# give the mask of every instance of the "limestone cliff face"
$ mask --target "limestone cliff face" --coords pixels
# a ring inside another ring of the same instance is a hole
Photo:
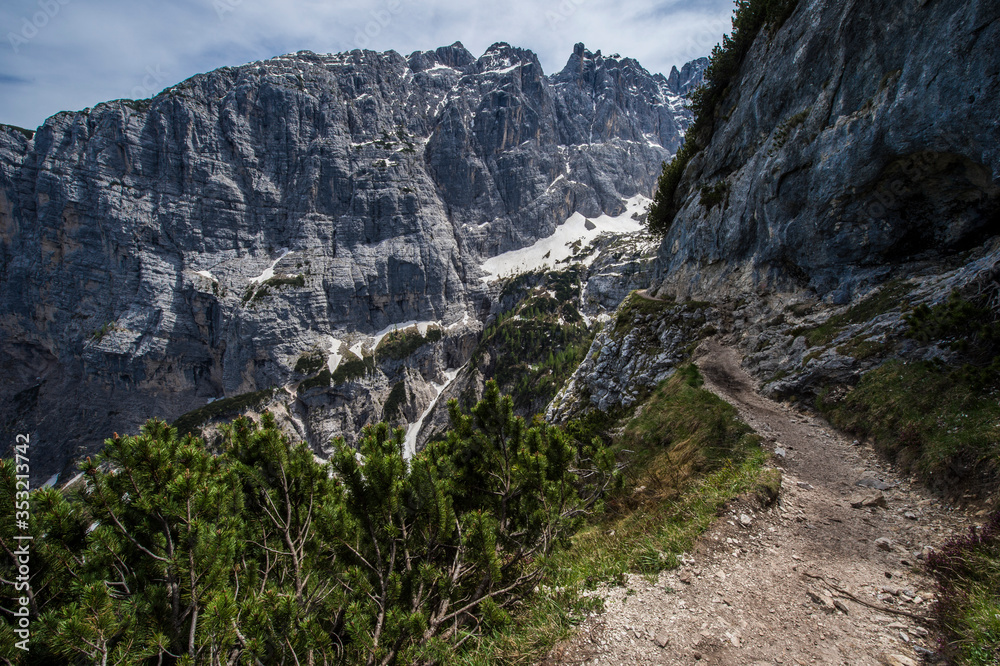
[[[680,99],[705,66],[697,61],[669,78],[650,74],[632,59],[591,53],[578,44],[563,72],[546,77],[533,53],[500,43],[477,59],[460,44],[410,55],[357,51],[329,56],[303,52],[196,76],[145,101],[120,100],[50,118],[32,137],[0,127],[0,421],[6,431],[31,432],[38,442],[37,474],[57,472],[69,457],[93,450],[112,430],[130,431],[151,415],[172,419],[213,399],[289,385],[289,416],[315,445],[379,416],[392,386],[403,380],[408,389],[400,413],[411,419],[425,408],[445,371],[462,365],[491,298],[480,278],[483,259],[547,236],[574,211],[590,216],[621,213],[624,198],[651,192],[661,162],[675,151],[690,117]],[[324,358],[330,366],[371,353],[375,333],[409,321],[441,322],[445,335],[410,365],[384,364],[340,387],[297,394],[290,386],[306,376],[294,368],[304,359]]]
[[[683,205],[661,247],[657,285],[663,293],[710,295],[720,292],[808,289],[841,304],[883,278],[891,267],[942,252],[974,246],[998,231],[1000,191],[1000,54],[992,45],[1000,40],[1000,5],[989,1],[947,2],[939,0],[803,0],[778,33],[759,35],[717,114],[712,142],[689,163],[678,193]],[[700,192],[713,187],[718,203]]]
[[[640,392],[667,377],[689,357],[698,339],[719,333],[745,353],[744,365],[772,396],[813,398],[822,389],[848,387],[890,354],[905,361],[937,358],[942,350],[905,339],[905,305],[942,303],[954,289],[973,295],[995,291],[1000,267],[1000,53],[993,45],[1000,40],[1000,6],[996,2],[923,0],[800,0],[793,14],[774,35],[765,29],[755,41],[716,114],[711,140],[686,166],[675,202],[681,209],[661,244],[650,291],[664,302],[633,298],[620,308],[616,325],[599,332],[586,359],[548,409],[548,418],[561,422],[593,406],[608,410],[632,404]],[[802,335],[826,323],[828,337]]]

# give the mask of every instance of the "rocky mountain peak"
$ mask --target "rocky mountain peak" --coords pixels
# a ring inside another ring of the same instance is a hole
[[[464,72],[470,69],[477,59],[459,40],[451,45],[440,47],[432,51],[418,51],[408,56],[407,61],[409,68],[414,72],[424,71],[436,66],[449,67]]]
[[[54,474],[71,456],[94,450],[110,431],[130,432],[152,415],[171,420],[233,398],[243,402],[277,387],[306,385],[288,400],[290,429],[320,450],[337,434],[352,437],[365,423],[378,421],[391,388],[405,386],[407,423],[417,421],[445,378],[467,362],[477,329],[494,304],[483,261],[548,237],[575,214],[591,218],[625,213],[626,202],[651,193],[662,164],[677,149],[690,112],[635,61],[573,52],[588,63],[584,85],[544,74],[535,53],[500,42],[477,59],[460,43],[408,55],[360,50],[327,55],[305,51],[197,75],[147,100],[119,100],[51,117],[32,139],[14,130],[0,132],[0,314],[7,342],[0,349],[0,428],[15,428],[48,443],[36,472]],[[382,335],[413,322],[439,327],[443,340],[427,348],[419,363],[374,356]]]
[[[532,51],[515,47],[505,42],[497,42],[490,46],[482,56],[476,61],[476,71],[480,73],[493,72],[507,73],[514,70],[523,65],[532,65],[536,67],[539,75],[541,75],[541,67],[536,56]]]
[[[690,92],[698,87],[703,83],[705,70],[707,69],[709,62],[708,58],[703,57],[684,64],[680,70],[673,66],[667,80],[670,90],[680,95],[686,95]]]

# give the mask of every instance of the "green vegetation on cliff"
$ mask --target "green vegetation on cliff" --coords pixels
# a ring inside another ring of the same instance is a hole
[[[936,306],[919,305],[904,316],[904,337],[948,351],[932,361],[889,360],[864,375],[858,385],[837,400],[824,392],[817,403],[835,425],[859,436],[871,437],[879,450],[922,477],[930,485],[949,490],[958,488],[988,494],[997,490],[996,475],[1000,458],[1000,404],[996,398],[1000,385],[1000,327],[987,304],[966,300],[957,292]],[[898,299],[904,285],[890,286],[850,309],[835,323],[832,317],[823,328],[868,318]],[[864,351],[857,340],[850,340],[837,349]],[[832,333],[823,336],[825,341],[833,337]]]
[[[765,28],[772,35],[779,29],[795,10],[799,0],[737,0],[732,22],[733,28],[730,35],[725,35],[721,44],[715,46],[710,57],[710,63],[705,73],[703,85],[691,94],[691,102],[694,118],[685,135],[685,141],[670,163],[664,164],[649,210],[647,226],[651,233],[662,236],[667,233],[678,211],[682,194],[677,191],[685,168],[690,160],[709,143],[719,118],[719,108],[737,77],[741,66],[755,39]]]
[[[580,289],[579,270],[570,269],[556,273],[522,275],[507,282],[501,294],[501,301],[512,302],[510,308],[500,314],[483,333],[472,362],[488,377],[496,380],[502,391],[511,395],[518,413],[529,415],[543,409],[562,387],[584,358],[592,342],[596,329],[587,325],[574,304]]]

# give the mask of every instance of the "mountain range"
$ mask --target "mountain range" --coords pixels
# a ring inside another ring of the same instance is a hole
[[[238,405],[284,395],[285,426],[320,451],[333,435],[353,437],[363,424],[381,418],[392,388],[402,380],[406,389],[400,423],[416,423],[447,379],[467,361],[498,296],[496,277],[483,269],[485,261],[551,236],[571,218],[624,218],[633,232],[661,167],[679,147],[691,117],[683,97],[700,84],[707,60],[694,61],[668,75],[650,74],[632,59],[576,47],[561,72],[545,75],[534,53],[498,42],[478,58],[457,44],[407,56],[358,50],[329,56],[302,52],[195,76],[149,99],[111,101],[83,111],[56,114],[34,132],[0,129],[0,375],[4,432],[33,432],[42,455],[32,470],[47,477],[98,446],[111,431],[131,431],[152,415],[170,419],[236,397]],[[374,358],[381,336],[415,321],[445,333],[416,360]],[[307,392],[297,384],[323,368],[329,372]]]

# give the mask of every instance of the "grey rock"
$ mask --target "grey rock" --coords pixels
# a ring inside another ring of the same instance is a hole
[[[891,489],[895,487],[895,484],[889,483],[876,479],[868,477],[865,477],[856,482],[856,486],[871,488],[876,490],[883,491]]]
[[[693,296],[808,289],[837,305],[847,303],[869,286],[883,281],[893,265],[977,244],[994,232],[992,212],[1000,199],[1000,74],[997,51],[980,45],[1000,41],[1000,5],[993,3],[957,3],[867,0],[845,3],[834,0],[803,0],[777,33],[760,32],[716,114],[715,130],[707,147],[688,163],[679,190],[680,211],[662,244],[655,285],[661,292]],[[728,185],[728,204],[708,208],[700,203],[701,186]]]
[[[629,407],[635,404],[641,392],[652,388],[672,375],[678,366],[690,357],[691,342],[701,335],[706,327],[718,327],[722,325],[720,314],[715,309],[697,304],[662,302],[660,311],[640,316],[628,323],[619,319],[615,325],[606,326],[597,334],[586,357],[571,377],[566,386],[551,402],[546,412],[546,419],[553,422],[564,422],[592,406],[607,411],[619,406]]]
[[[885,537],[881,537],[876,539],[874,543],[878,549],[887,552],[891,552],[893,548],[894,544],[889,538]]]
[[[621,213],[624,198],[651,192],[663,162],[675,151],[691,117],[680,100],[705,67],[703,62],[688,65],[671,80],[645,71],[634,59],[602,56],[577,45],[562,72],[546,77],[534,53],[499,42],[478,59],[458,44],[408,56],[367,51],[322,55],[305,51],[195,76],[147,100],[119,100],[49,118],[33,137],[0,127],[0,387],[0,424],[5,430],[30,433],[38,445],[33,474],[48,477],[75,456],[94,451],[111,431],[131,432],[152,415],[171,420],[214,399],[297,383],[296,362],[309,350],[328,350],[334,339],[354,344],[387,327],[409,321],[435,321],[456,327],[411,365],[389,363],[346,385],[285,395],[286,407],[302,422],[297,431],[321,452],[332,438],[382,416],[384,401],[398,381],[406,384],[405,419],[419,418],[445,373],[467,362],[495,294],[479,280],[483,259],[545,238],[574,211],[590,216]]]

